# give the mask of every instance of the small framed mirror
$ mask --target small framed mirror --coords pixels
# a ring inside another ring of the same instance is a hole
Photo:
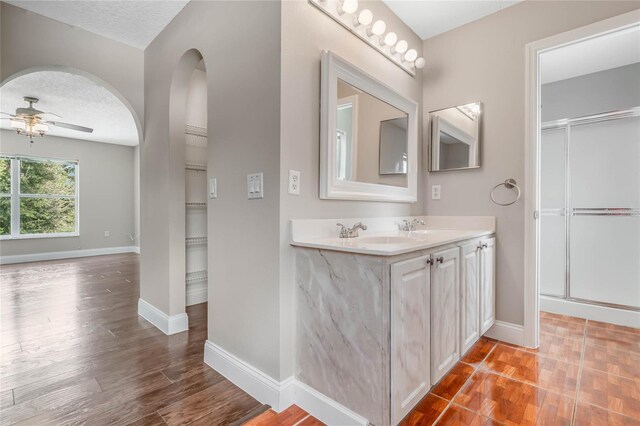
[[[480,102],[477,102],[430,112],[430,151],[429,172],[439,171],[471,169],[480,167],[480,125],[482,113],[482,106]]]
[[[417,103],[400,95],[392,89],[330,52],[324,51],[322,57],[320,198],[327,199],[411,202],[417,202],[417,133]]]

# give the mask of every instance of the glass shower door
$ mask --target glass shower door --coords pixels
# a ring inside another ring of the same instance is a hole
[[[570,214],[569,227],[569,298],[609,305],[614,305],[632,308],[640,308],[640,117],[628,117],[573,125],[570,128],[568,165]]]
[[[565,297],[566,269],[566,218],[565,214],[566,200],[566,162],[567,132],[566,127],[562,127],[543,130],[541,135],[540,212],[540,262],[543,266],[540,270],[540,293],[545,295]]]

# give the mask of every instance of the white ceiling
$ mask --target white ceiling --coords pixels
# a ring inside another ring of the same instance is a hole
[[[52,120],[93,128],[93,133],[81,132],[50,126],[48,134],[55,136],[132,146],[138,145],[138,132],[132,115],[125,105],[111,92],[102,86],[83,76],[57,71],[45,71],[31,73],[14,79],[6,83],[0,90],[0,111],[13,114],[18,107],[28,107],[23,100],[23,96],[32,96],[41,99],[34,107],[42,111],[55,113],[61,117]],[[10,128],[9,120],[0,120],[2,128]]]
[[[186,5],[189,0],[179,0],[163,1],[159,0],[147,1],[130,0],[126,1],[107,1],[103,0],[85,1],[51,0],[21,1],[14,0],[5,2],[50,18],[129,45],[144,50],[151,42]]]
[[[640,26],[634,28],[604,36],[591,39],[556,49],[542,54],[540,60],[541,80],[543,84],[624,66],[640,62]]]
[[[511,1],[489,0],[435,1],[427,0],[383,0],[387,5],[397,15],[423,40],[445,32],[499,11],[500,10],[518,3],[522,0]]]

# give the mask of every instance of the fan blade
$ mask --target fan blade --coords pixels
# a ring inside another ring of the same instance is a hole
[[[57,118],[63,118],[57,114],[49,112],[42,112],[36,115],[39,117],[47,115],[53,116]]]
[[[67,123],[59,122],[47,121],[46,123],[50,124],[54,126],[68,129],[72,130],[85,132],[90,133],[94,132],[92,128],[85,127]]]
[[[0,112],[0,114],[7,115],[11,117],[11,118],[15,118],[15,115],[8,113],[4,112]]]

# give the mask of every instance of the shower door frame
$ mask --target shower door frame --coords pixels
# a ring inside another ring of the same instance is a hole
[[[565,178],[564,205],[563,209],[539,209],[538,217],[547,216],[553,216],[557,217],[564,216],[565,220],[565,272],[564,295],[562,296],[540,292],[540,295],[566,301],[570,301],[593,305],[626,310],[640,312],[640,307],[612,303],[575,297],[571,296],[571,275],[570,271],[571,263],[570,255],[571,251],[570,237],[571,233],[571,217],[576,216],[611,216],[636,217],[640,216],[640,208],[578,208],[572,207],[570,169],[571,171],[571,132],[573,127],[614,120],[619,120],[636,117],[640,117],[640,105],[631,109],[608,112],[570,119],[563,119],[542,123],[541,132],[547,130],[564,129]]]
[[[524,324],[521,341],[525,347],[539,347],[539,312],[540,308],[539,281],[539,251],[540,223],[539,219],[540,197],[540,150],[541,128],[541,96],[540,55],[548,51],[634,27],[640,26],[640,11],[635,10],[630,12],[565,32],[527,44],[525,48],[526,57],[525,96],[525,164],[524,201],[524,249],[525,253],[524,266]]]

